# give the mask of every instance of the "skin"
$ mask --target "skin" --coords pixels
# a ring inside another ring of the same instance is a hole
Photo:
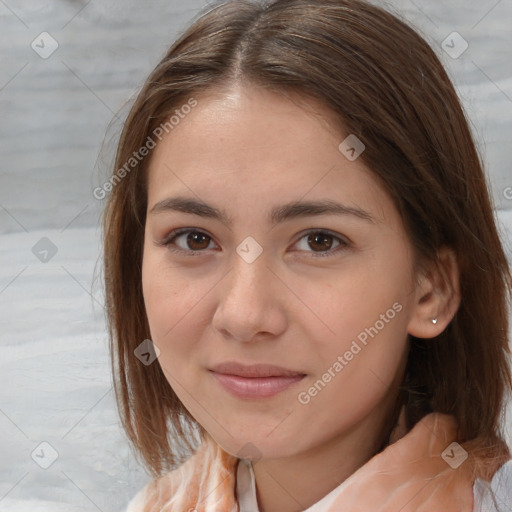
[[[171,386],[195,419],[228,452],[235,455],[250,442],[258,457],[253,461],[259,506],[262,512],[296,512],[309,507],[342,482],[375,454],[386,428],[404,371],[408,334],[430,338],[442,332],[458,307],[456,262],[448,250],[440,255],[445,271],[417,273],[411,244],[393,202],[360,158],[350,162],[337,148],[346,135],[333,128],[330,114],[319,105],[301,103],[254,86],[238,84],[229,89],[196,96],[199,104],[153,149],[148,174],[148,205],[143,258],[143,292],[153,342],[161,351],[158,360]],[[306,374],[302,381],[269,398],[243,399],[232,396],[213,377],[208,368],[225,361],[274,364]],[[307,404],[299,403],[298,394],[308,390],[348,350],[356,336],[379,320],[395,303],[401,309]],[[355,215],[326,213],[289,218],[273,225],[268,212],[291,201],[334,201],[365,212],[372,220]],[[201,201],[224,212],[230,222],[172,209],[152,211],[157,203],[175,195]],[[248,264],[235,250],[250,235],[264,250],[254,262]],[[172,231],[181,228],[198,229],[207,236],[187,242],[187,233],[172,239]],[[329,231],[323,243],[311,243],[305,230]],[[166,238],[170,246],[159,243]]]

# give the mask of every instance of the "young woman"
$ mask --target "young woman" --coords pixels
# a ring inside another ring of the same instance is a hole
[[[105,276],[116,389],[123,427],[155,478],[131,503],[129,511],[356,512],[512,510],[510,453],[499,431],[505,397],[512,383],[508,364],[507,312],[510,272],[497,232],[481,164],[453,86],[432,50],[411,28],[384,10],[358,0],[280,0],[264,3],[236,0],[211,6],[171,48],[144,84],[130,112],[121,137],[104,220]]]

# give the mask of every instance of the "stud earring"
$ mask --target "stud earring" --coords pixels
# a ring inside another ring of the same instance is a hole
[[[437,324],[438,320],[437,318],[432,318],[431,321],[434,325]]]

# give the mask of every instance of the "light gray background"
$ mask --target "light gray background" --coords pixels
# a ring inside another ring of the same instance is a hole
[[[2,62],[0,68],[0,226],[1,240],[0,263],[0,511],[123,511],[129,499],[149,479],[132,455],[120,429],[113,400],[100,284],[92,279],[101,252],[99,218],[103,204],[92,196],[92,190],[106,180],[119,123],[113,116],[125,117],[127,103],[179,33],[206,2],[155,1],[146,5],[132,0],[52,1],[0,0],[0,41]],[[397,0],[388,3],[389,8],[402,14],[425,35],[449,70],[471,121],[486,165],[507,252],[511,256],[512,209],[511,136],[512,114],[512,0],[453,1]],[[42,59],[30,46],[43,30],[50,33],[60,46],[48,59]],[[455,60],[442,50],[442,41],[456,30],[470,46]],[[31,249],[46,236],[57,251],[45,264]],[[51,461],[51,449],[39,443],[47,441],[59,456],[48,469],[42,469],[31,457],[43,464]],[[111,128],[100,152],[109,123]]]

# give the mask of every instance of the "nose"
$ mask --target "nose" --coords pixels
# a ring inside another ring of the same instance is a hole
[[[252,263],[248,263],[237,256],[232,269],[222,281],[219,290],[219,300],[212,321],[213,328],[222,334],[223,338],[243,342],[252,342],[264,339],[271,339],[280,335],[286,330],[288,322],[285,307],[282,286],[279,290],[279,281],[268,267],[264,259],[260,258]]]

